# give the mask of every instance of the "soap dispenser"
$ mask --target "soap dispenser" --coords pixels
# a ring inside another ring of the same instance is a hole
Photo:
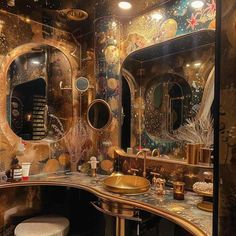
[[[165,179],[163,179],[159,177],[160,175],[161,174],[154,172],[149,173],[153,175],[152,181],[154,190],[155,191],[157,195],[164,195],[165,193],[165,181],[166,183]]]
[[[14,157],[11,163],[10,178],[12,181],[13,182],[17,182],[21,181],[22,177],[22,168],[20,164],[19,165],[19,160],[15,157]]]
[[[22,142],[21,138],[20,141],[17,146],[16,155],[13,159],[11,163],[10,175],[10,179],[14,182],[16,182],[21,181],[22,177],[22,167],[19,163],[19,159],[24,153],[25,148],[23,143]]]
[[[89,159],[91,160],[87,163],[90,163],[92,172],[92,177],[96,177],[97,163],[98,165],[99,161],[97,161],[97,158],[93,156]]]

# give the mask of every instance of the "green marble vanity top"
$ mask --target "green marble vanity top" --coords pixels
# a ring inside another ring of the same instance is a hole
[[[196,228],[200,233],[195,235],[212,235],[212,213],[203,211],[197,208],[196,204],[200,202],[202,198],[196,194],[191,192],[186,192],[184,200],[177,201],[173,199],[172,189],[167,188],[165,196],[159,196],[151,189],[144,193],[136,195],[129,195],[112,193],[104,189],[102,183],[104,178],[109,176],[98,175],[97,177],[91,177],[85,174],[77,173],[69,173],[65,174],[42,174],[30,176],[29,180],[16,183],[10,183],[0,184],[0,188],[15,186],[40,185],[58,185],[76,187],[89,191],[99,197],[104,199],[111,200],[123,203],[125,202],[137,207],[137,208],[146,210],[158,215],[162,216],[178,224],[185,225],[186,223],[186,229],[191,231],[192,228]]]

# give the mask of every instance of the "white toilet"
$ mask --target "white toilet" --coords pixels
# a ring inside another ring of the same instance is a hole
[[[55,215],[45,215],[41,216],[33,217],[22,222],[16,226],[14,233],[15,236],[67,236],[69,232],[69,226],[70,224],[68,219],[67,218]]]

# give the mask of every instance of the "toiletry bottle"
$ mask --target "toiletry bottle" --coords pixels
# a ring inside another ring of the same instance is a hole
[[[21,139],[20,142],[18,144],[16,152],[16,157],[12,159],[11,169],[10,173],[12,181],[15,182],[21,181],[22,177],[22,168],[20,164],[19,165],[19,160],[20,158],[24,153],[25,148],[23,143]]]
[[[16,157],[12,160],[10,174],[11,172],[11,178],[12,182],[17,182],[21,181],[22,177],[22,168],[20,164],[19,165],[19,161]]]

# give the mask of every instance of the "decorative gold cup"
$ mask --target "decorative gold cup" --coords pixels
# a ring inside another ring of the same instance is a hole
[[[213,150],[214,149],[206,148],[202,148],[204,147],[200,148],[200,157],[199,161],[202,163],[210,164],[211,155]]]
[[[186,146],[186,154],[187,162],[188,164],[192,164],[195,165],[199,163],[200,153],[200,149],[202,145],[203,144],[198,144],[188,143]]]
[[[185,184],[184,182],[176,181],[178,182],[173,182],[173,195],[174,199],[179,200],[184,200],[184,188]]]

